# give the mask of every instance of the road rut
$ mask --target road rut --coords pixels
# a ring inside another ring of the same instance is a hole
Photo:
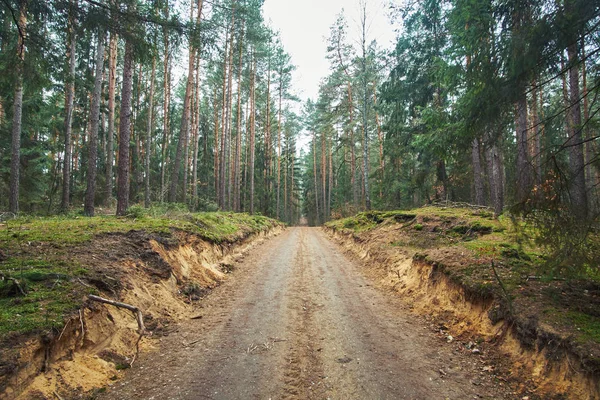
[[[175,332],[161,340],[160,350],[144,354],[123,380],[114,384],[101,398],[114,399],[431,399],[510,398],[498,385],[482,385],[476,381],[479,365],[440,341],[419,319],[409,313],[400,300],[375,289],[360,273],[360,264],[350,259],[317,228],[295,227],[260,245],[236,265],[233,277],[212,292],[199,311],[203,318],[182,323]]]

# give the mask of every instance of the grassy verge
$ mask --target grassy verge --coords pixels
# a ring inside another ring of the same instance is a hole
[[[128,217],[100,216],[89,218],[78,216],[45,218],[25,217],[0,223],[0,278],[0,314],[0,343],[24,334],[57,331],[63,326],[64,318],[79,308],[85,295],[97,292],[98,281],[119,280],[109,269],[100,271],[100,267],[111,257],[116,257],[113,249],[94,246],[94,241],[103,235],[111,234],[124,235],[134,231],[143,233],[147,237],[156,237],[173,241],[173,232],[186,232],[212,243],[233,243],[253,233],[267,230],[278,223],[274,220],[261,216],[221,212],[201,213],[190,213],[175,209],[154,209],[146,210],[134,207]]]
[[[440,271],[465,288],[467,292],[488,298],[494,297],[505,305],[499,318],[535,323],[536,327],[533,331],[540,332],[544,327],[549,327],[558,342],[579,349],[580,354],[600,367],[600,333],[600,284],[597,273],[582,274],[576,277],[558,275],[547,266],[552,261],[548,251],[527,237],[536,236],[519,234],[533,229],[521,223],[516,230],[514,222],[507,218],[494,219],[492,212],[485,209],[425,207],[416,210],[383,212],[371,211],[328,223],[329,228],[357,236],[362,243],[368,243],[386,251],[392,251],[396,247],[411,251],[416,259],[433,265]]]

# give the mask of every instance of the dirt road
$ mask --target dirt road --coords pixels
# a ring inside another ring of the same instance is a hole
[[[237,263],[234,276],[208,296],[199,312],[203,317],[180,325],[177,331],[161,339],[160,350],[144,355],[122,381],[116,382],[102,398],[113,399],[434,399],[510,398],[502,387],[481,380],[481,364],[472,360],[472,354],[460,354],[437,337],[402,305],[402,301],[377,290],[360,274],[360,265],[347,258],[318,228],[291,228],[259,246]]]

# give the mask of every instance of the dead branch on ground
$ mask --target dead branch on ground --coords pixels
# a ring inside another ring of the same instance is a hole
[[[130,364],[130,368],[136,359],[139,353],[139,344],[146,331],[143,320],[143,315],[141,311],[138,307],[128,304],[108,299],[93,295],[89,295],[90,300],[102,303],[111,305],[117,307],[126,309],[130,311],[135,315],[138,326],[138,332],[139,336],[136,342],[136,352]]]

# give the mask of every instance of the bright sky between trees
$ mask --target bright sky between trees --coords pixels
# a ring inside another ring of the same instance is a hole
[[[329,72],[329,63],[326,57],[326,40],[329,35],[330,28],[336,21],[338,15],[343,9],[349,26],[348,39],[358,46],[359,34],[359,0],[266,0],[264,6],[264,16],[267,21],[271,20],[273,29],[280,31],[283,45],[292,57],[292,63],[298,67],[294,75],[294,89],[303,101],[309,98],[316,99],[320,80],[327,76]],[[393,28],[388,17],[388,6],[389,0],[367,0],[367,12],[369,28],[367,41],[376,40],[381,48],[387,48],[391,46],[395,36]]]

